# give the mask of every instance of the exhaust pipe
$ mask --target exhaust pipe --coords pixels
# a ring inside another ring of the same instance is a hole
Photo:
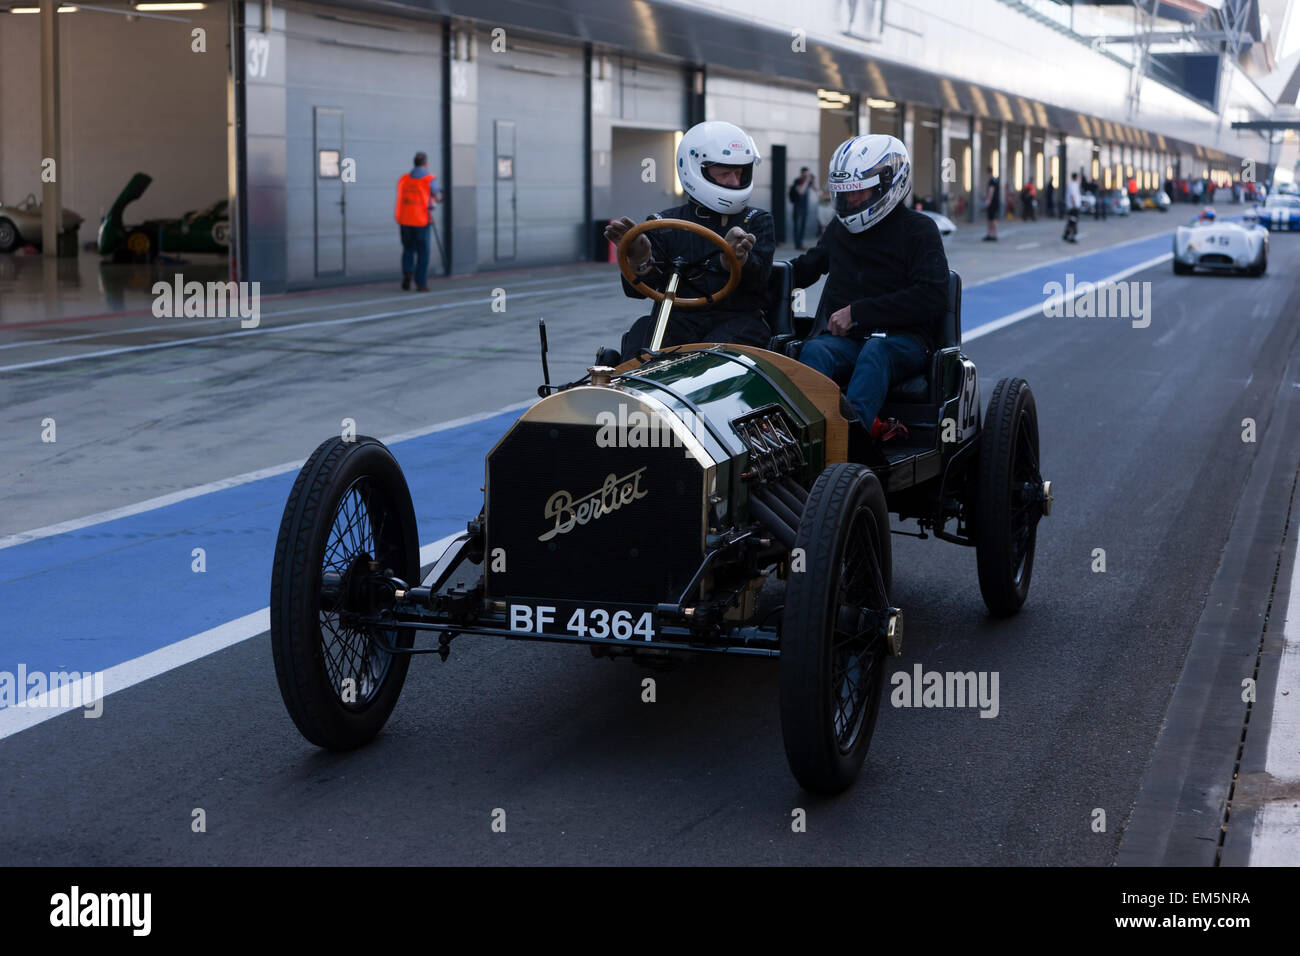
[[[780,516],[764,499],[762,495],[750,494],[750,506],[754,514],[763,525],[784,545],[789,549],[793,549],[795,545],[795,529],[789,522]]]

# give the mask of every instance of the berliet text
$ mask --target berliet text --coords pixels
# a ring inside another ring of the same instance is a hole
[[[544,508],[544,514],[547,519],[554,519],[555,527],[539,536],[538,541],[546,541],[558,535],[568,533],[576,526],[604,516],[635,500],[646,497],[648,493],[640,488],[641,477],[646,468],[642,467],[622,477],[609,473],[599,489],[575,500],[567,490],[560,490],[551,495]]]

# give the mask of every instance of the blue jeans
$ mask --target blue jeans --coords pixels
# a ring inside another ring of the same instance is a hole
[[[799,201],[792,203],[792,221],[793,243],[796,247],[802,245],[808,214],[808,205],[806,197],[800,197]]]
[[[865,341],[825,333],[805,342],[799,357],[800,361],[833,379],[846,393],[848,400],[865,428],[870,429],[884,402],[890,386],[922,373],[928,357],[928,351],[920,338],[904,333],[890,334],[886,337],[868,337]]]
[[[413,273],[417,286],[424,287],[427,283],[427,275],[430,253],[429,249],[430,227],[409,226],[401,225],[400,229],[402,248],[401,267],[404,275]]]

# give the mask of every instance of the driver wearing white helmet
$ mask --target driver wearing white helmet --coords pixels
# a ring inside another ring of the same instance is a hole
[[[730,122],[706,121],[685,132],[677,151],[677,175],[690,201],[651,217],[689,220],[703,225],[727,240],[742,265],[741,282],[730,296],[712,306],[696,309],[675,309],[671,312],[663,346],[702,342],[726,342],[766,347],[772,333],[763,315],[767,300],[766,287],[775,248],[775,228],[770,213],[747,205],[753,189],[753,171],[762,160],[752,137]],[[728,282],[728,270],[717,248],[705,238],[680,230],[666,229],[637,236],[627,255],[641,282],[662,292],[671,274],[674,257],[694,262],[711,255],[704,267],[680,276],[679,293],[686,296],[713,295]],[[625,362],[651,343],[654,315],[646,315],[637,320],[623,338],[621,356]],[[609,242],[618,243],[635,222],[625,217],[611,222],[604,232]],[[646,298],[623,278],[624,291],[630,298]]]
[[[892,135],[861,135],[843,142],[832,156],[827,183],[836,213],[816,246],[792,262],[794,287],[807,288],[829,272],[812,330],[801,351],[800,360],[838,382],[863,425],[876,439],[887,440],[906,431],[900,424],[877,419],[890,385],[922,373],[938,339],[940,322],[946,308],[949,268],[935,221],[909,208],[904,200],[911,191],[911,164],[905,145]]]

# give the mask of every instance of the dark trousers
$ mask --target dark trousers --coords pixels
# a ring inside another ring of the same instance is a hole
[[[402,248],[401,265],[403,275],[413,274],[417,285],[423,288],[427,283],[427,274],[430,255],[429,248],[430,226],[404,226],[400,227]]]
[[[798,360],[830,378],[845,389],[848,400],[863,426],[869,430],[885,401],[890,386],[919,374],[925,369],[929,353],[924,343],[916,336],[904,333],[896,333],[881,337],[872,336],[863,340],[824,333],[804,343]]]
[[[802,247],[803,237],[806,229],[808,214],[808,204],[805,197],[800,197],[799,201],[792,203],[792,220],[793,244],[797,247]]]
[[[1071,207],[1068,212],[1067,222],[1063,238],[1067,240],[1073,239],[1077,232],[1079,213],[1078,207]]]

